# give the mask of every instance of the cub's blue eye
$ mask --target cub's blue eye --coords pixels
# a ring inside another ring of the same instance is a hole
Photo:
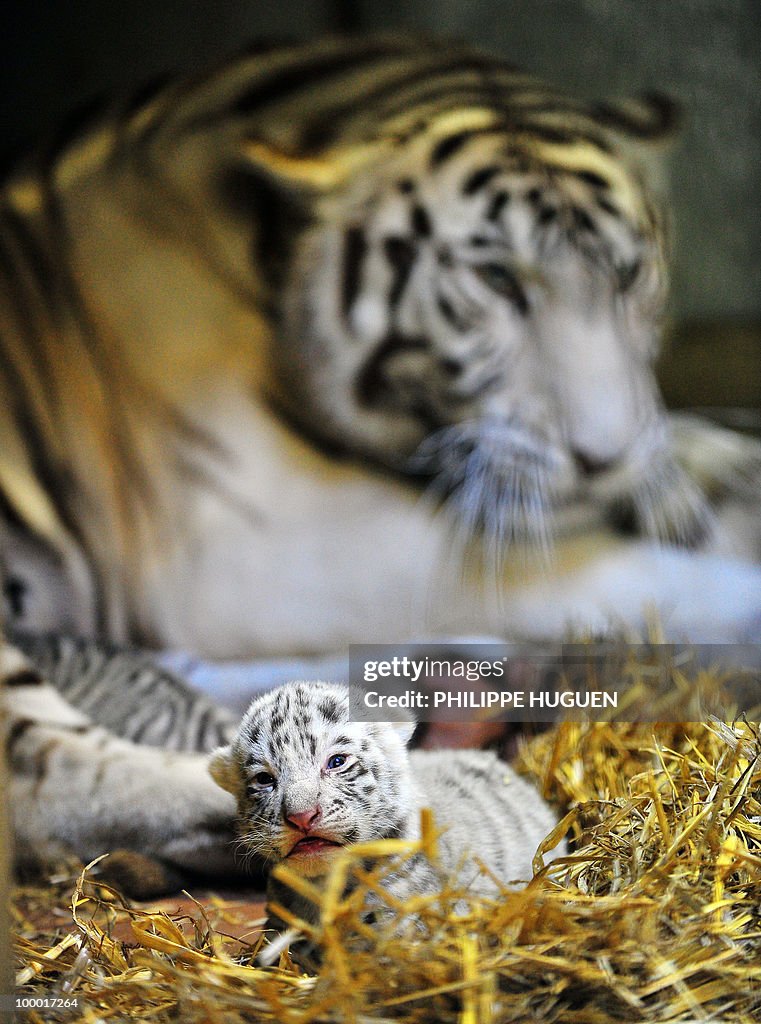
[[[347,755],[343,754],[334,754],[328,759],[327,764],[328,769],[334,769],[342,767],[348,759]]]
[[[276,780],[271,773],[264,771],[259,771],[254,777],[254,781],[257,786],[270,788],[274,786]]]

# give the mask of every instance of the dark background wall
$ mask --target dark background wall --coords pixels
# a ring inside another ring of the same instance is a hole
[[[483,45],[532,70],[590,96],[625,95],[653,86],[681,98],[689,114],[686,130],[672,157],[672,191],[678,232],[674,282],[674,310],[682,316],[761,320],[761,2],[757,0],[350,0],[50,0],[3,0],[0,27],[0,148],[6,155],[27,146],[80,102],[107,89],[140,82],[163,70],[200,68],[256,37],[312,37],[323,31],[402,28],[458,37]]]

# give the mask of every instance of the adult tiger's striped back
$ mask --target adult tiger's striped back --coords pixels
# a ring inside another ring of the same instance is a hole
[[[274,48],[245,56],[206,76],[143,92],[84,122],[14,171],[0,195],[0,531],[9,625],[28,631],[67,631],[112,642],[196,651],[211,658],[338,652],[345,644],[475,632],[556,638],[570,626],[600,634],[614,622],[636,631],[654,606],[674,637],[725,640],[758,635],[761,616],[758,523],[752,508],[761,475],[758,444],[708,424],[665,414],[652,371],[666,289],[664,218],[639,158],[670,121],[669,105],[653,99],[619,108],[576,101],[477,51],[425,40],[377,37]],[[198,770],[189,768],[188,801],[177,818],[190,822]],[[88,734],[78,739],[76,757],[98,759]],[[74,846],[90,852],[92,834],[86,821]],[[122,765],[145,750],[119,746]]]

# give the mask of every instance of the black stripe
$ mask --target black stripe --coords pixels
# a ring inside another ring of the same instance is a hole
[[[600,209],[601,209],[613,217],[620,217],[620,210],[611,202],[605,197],[600,195],[596,197],[596,202]]]
[[[364,260],[368,250],[367,241],[362,227],[354,226],[347,230],[344,237],[342,285],[341,289],[342,303],[342,311],[344,318],[348,317],[359,293],[362,275]]]
[[[487,220],[493,222],[499,219],[504,209],[510,201],[510,193],[504,190],[502,190],[494,194],[488,205],[485,214]]]
[[[465,196],[471,196],[481,189],[503,170],[502,166],[494,165],[488,165],[473,172],[466,178],[462,186],[462,194]]]
[[[558,214],[558,209],[550,206],[544,206],[539,209],[537,216],[537,220],[539,224],[544,225],[549,224],[557,218]]]
[[[358,69],[382,57],[391,56],[388,45],[376,42],[368,44],[363,50],[355,48],[337,53],[321,53],[300,59],[296,64],[290,63],[285,67],[270,72],[239,95],[229,109],[230,113],[241,116],[249,116],[268,104],[285,100],[300,90],[307,92],[342,71]]]
[[[132,742],[139,745],[142,743],[146,734],[155,727],[156,719],[154,715],[149,714],[143,721],[129,729],[129,737]],[[166,725],[158,738],[154,732],[155,745],[161,745],[164,739],[173,732],[174,724],[174,718],[172,715],[172,720]]]
[[[56,267],[51,261],[48,253],[44,251],[39,241],[28,224],[13,208],[6,205],[2,210],[2,224],[11,232],[19,248],[21,256],[32,275],[36,286],[35,297],[44,305],[54,324],[59,322],[63,311],[58,301],[60,276]]]
[[[574,227],[578,230],[592,232],[596,231],[596,225],[590,216],[586,211],[579,207],[575,206],[571,208],[571,212]]]
[[[591,106],[590,113],[594,119],[616,130],[624,132],[636,138],[648,139],[661,137],[669,134],[677,128],[681,117],[681,104],[662,93],[644,93],[639,99],[647,109],[626,109],[602,103]]]
[[[51,458],[51,453],[32,413],[34,404],[22,376],[18,373],[0,344],[0,368],[10,384],[9,392],[11,396],[10,406],[19,434],[23,439],[35,475],[49,496],[59,516],[75,536],[79,536],[77,524],[69,513],[70,502],[74,489],[74,479],[70,467]]]
[[[305,150],[324,148],[339,135],[347,118],[369,108],[379,109],[378,121],[383,122],[396,114],[434,105],[434,101],[441,99],[446,101],[445,107],[439,103],[435,108],[437,113],[446,107],[453,108],[483,102],[484,94],[476,63],[470,56],[454,61],[448,55],[443,58],[395,75],[392,80],[363,90],[359,96],[355,95],[321,109],[318,116],[311,118],[300,136],[300,147]],[[452,77],[464,71],[472,72],[476,79],[458,83],[452,81]],[[435,86],[415,92],[415,85],[437,79]],[[402,51],[402,56],[413,59],[409,51]],[[390,98],[395,102],[384,105],[384,101]],[[374,79],[368,74],[368,86]],[[388,54],[392,57],[399,56],[399,52]]]
[[[405,824],[404,819],[399,818],[390,822],[386,828],[381,834],[380,838],[397,838],[403,836],[405,829]]]
[[[452,61],[447,65],[428,66],[400,82],[396,93],[386,86],[394,102],[385,105],[381,112],[383,118],[391,118],[415,109],[434,108],[429,112],[438,114],[448,110],[465,107],[486,106],[502,113],[506,108],[517,87],[515,73],[509,66],[499,62],[488,62],[471,54]],[[414,91],[409,88],[420,82],[431,82],[424,88]],[[377,104],[384,96],[373,93],[372,97]],[[462,72],[470,73],[468,78],[461,77]]]
[[[279,293],[297,237],[309,222],[308,212],[295,198],[279,187],[270,175],[253,165],[226,168],[218,180],[217,187],[224,203],[237,214],[242,214],[253,225],[254,237],[252,246],[254,267],[275,296]],[[276,314],[276,307],[269,311]]]
[[[416,255],[416,249],[413,243],[407,239],[399,236],[392,236],[384,240],[384,254],[394,270],[394,279],[390,288],[388,300],[391,307],[395,307],[400,300],[406,286]]]
[[[33,772],[35,779],[39,782],[44,778],[47,772],[49,758],[51,754],[59,745],[59,739],[48,740],[42,747],[37,750],[34,761]],[[38,795],[35,790],[34,796]]]
[[[427,238],[431,236],[433,229],[431,217],[426,208],[420,204],[416,204],[412,209],[411,214],[411,225],[413,233],[417,236],[423,238]]]
[[[3,207],[0,211],[0,226],[2,233],[0,244],[0,271],[6,279],[6,286],[9,302],[18,324],[18,334],[22,337],[29,350],[30,360],[37,373],[37,381],[41,392],[50,404],[58,404],[58,393],[51,373],[48,355],[40,339],[39,330],[50,330],[47,322],[40,324],[40,305],[44,305],[46,317],[54,310],[65,309],[65,305],[54,301],[55,291],[53,281],[48,281],[45,274],[40,280],[41,264],[35,269],[35,263],[42,258],[39,248],[32,240],[27,227],[13,210]]]
[[[468,90],[464,87],[459,89],[443,88],[430,90],[430,100],[424,101],[421,94],[418,110],[418,97],[406,108],[397,112],[397,117],[404,116],[409,111],[417,111],[418,116],[413,130],[406,129],[405,140],[410,138],[442,117],[465,108],[476,106],[493,110],[502,117],[504,104],[496,104],[489,92],[475,86]],[[492,133],[509,134],[509,126],[505,123],[496,123],[492,128],[474,130],[473,135]],[[437,92],[441,94],[435,102]],[[409,117],[405,123],[409,124]]]
[[[5,686],[9,688],[13,687],[28,686],[39,686],[44,684],[44,681],[37,672],[32,669],[21,669],[4,678],[2,681]]]
[[[461,332],[468,330],[469,324],[457,311],[450,301],[444,295],[438,294],[436,300],[438,309],[442,316],[456,331]],[[439,360],[439,366],[447,376],[457,376],[462,370],[462,364],[458,359],[445,358]]]
[[[326,721],[336,724],[341,720],[341,710],[337,701],[330,697],[326,697],[318,704],[318,711]]]
[[[537,125],[529,123],[516,123],[514,127],[516,132],[524,133],[539,141],[563,145],[568,145],[581,141],[593,146],[602,152],[608,154],[612,153],[612,148],[604,138],[590,126],[590,128],[581,127],[577,130],[565,130],[545,125]]]
[[[381,402],[388,390],[388,383],[383,372],[386,362],[401,352],[418,351],[427,351],[430,343],[425,338],[404,336],[393,332],[382,343],[368,361],[357,379],[356,390],[358,400],[364,405],[372,406]]]
[[[437,169],[446,161],[459,152],[476,133],[472,130],[465,130],[446,136],[437,142],[431,152],[429,159],[429,168],[432,172]]]
[[[562,113],[566,122],[570,123],[576,117],[575,123],[588,123],[592,118],[590,107],[585,101],[564,95],[551,93],[545,87],[539,96],[534,95],[537,85],[541,87],[541,83],[534,82],[527,86],[528,93],[515,88],[512,100],[512,107],[521,120],[528,121],[534,118],[539,118],[543,115],[557,115]]]
[[[194,734],[190,736],[186,735],[183,738],[183,747],[187,745],[189,741],[192,745],[192,749],[202,751],[204,738],[215,721],[215,709],[210,706],[203,710],[195,727]],[[181,726],[184,733],[187,729],[187,725],[184,721]],[[186,715],[191,710],[187,708]]]
[[[557,128],[546,125],[535,124],[528,122],[516,122],[513,127],[516,133],[526,134],[537,140],[552,143],[564,145],[570,144],[578,139],[579,135],[570,131]]]
[[[2,589],[9,606],[11,617],[15,619],[23,618],[25,609],[25,600],[28,590],[28,585],[16,576],[11,576],[6,579]]]
[[[588,170],[579,170],[571,172],[574,176],[595,188],[604,189],[609,189],[609,182],[599,174]]]
[[[20,718],[14,722],[9,729],[6,738],[5,745],[6,753],[10,755],[14,747],[30,729],[38,725],[35,720],[28,718]]]

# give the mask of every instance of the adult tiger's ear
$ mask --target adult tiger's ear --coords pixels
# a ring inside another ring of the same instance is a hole
[[[220,787],[237,797],[240,779],[240,773],[230,745],[218,748],[211,753],[208,764],[208,769],[211,776]]]
[[[672,141],[677,137],[683,127],[684,113],[683,105],[676,98],[657,92],[648,92],[632,98],[615,101],[597,103],[593,107],[592,113],[597,120],[614,132],[645,143],[667,142]]]
[[[615,206],[635,221],[645,213],[642,206],[642,182],[647,186],[647,190],[662,202],[668,198],[670,173],[669,161],[675,142],[680,136],[682,118],[680,102],[659,94],[652,93],[631,99],[587,104],[583,114],[595,128],[595,133],[607,146],[586,139],[583,132],[565,138],[539,138],[531,143],[535,156],[549,166],[577,173],[588,181],[598,181],[609,189]]]
[[[614,137],[618,148],[638,170],[653,193],[663,201],[667,200],[670,189],[671,170],[670,163],[674,149],[683,135],[686,117],[683,105],[678,99],[658,92],[649,92],[631,98],[593,104],[593,115]]]

